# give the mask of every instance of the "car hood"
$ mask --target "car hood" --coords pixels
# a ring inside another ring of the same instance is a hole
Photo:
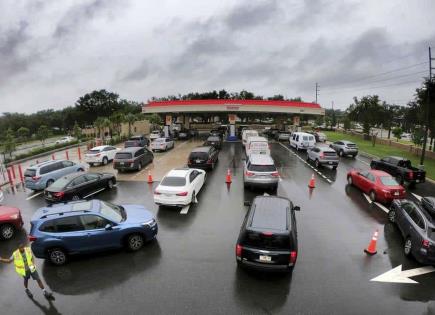
[[[125,222],[126,223],[142,223],[147,222],[153,219],[154,219],[154,215],[142,205],[122,205],[126,213],[127,218]]]

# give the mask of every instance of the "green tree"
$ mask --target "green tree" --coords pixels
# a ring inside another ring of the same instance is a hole
[[[40,140],[43,145],[45,144],[45,140],[49,137],[49,130],[47,126],[46,125],[42,125],[38,128],[37,135],[37,139]]]
[[[343,127],[345,131],[346,129],[346,131],[350,129],[351,129],[351,121],[347,115],[346,114],[343,120]]]
[[[16,148],[16,144],[13,131],[10,127],[6,132],[6,133],[4,137],[3,148],[2,152],[4,156],[7,154],[8,154],[10,158],[12,158],[12,154],[15,150]]]
[[[414,129],[412,133],[412,142],[416,145],[422,145],[423,141],[424,134],[424,130],[422,127],[418,127]]]
[[[128,113],[125,117],[125,121],[128,123],[129,137],[131,136],[131,127],[137,120],[137,116],[132,113]]]
[[[356,97],[354,97],[354,104],[351,104],[347,110],[348,115],[351,120],[359,122],[363,124],[363,134],[369,135],[372,127],[378,124],[382,123],[383,115],[383,108],[377,95],[369,95],[361,98],[360,100]]]
[[[395,127],[392,131],[392,132],[394,136],[397,140],[398,141],[400,139],[403,132],[402,128],[398,127]]]
[[[78,124],[77,121],[76,121],[73,128],[73,134],[76,139],[80,140],[82,135],[82,133],[81,129]]]
[[[30,132],[29,128],[24,127],[20,127],[17,131],[17,134],[20,140],[23,141],[27,140],[27,139],[29,136]]]
[[[111,139],[112,137],[112,123],[110,119],[108,118],[104,118],[102,124],[102,128],[103,126],[104,130],[109,129],[109,135]]]
[[[91,123],[101,116],[108,117],[115,112],[120,110],[121,108],[118,101],[119,95],[115,93],[109,92],[103,89],[103,90],[96,91],[86,94],[78,99],[75,105],[80,112],[84,114],[84,119],[86,123]]]

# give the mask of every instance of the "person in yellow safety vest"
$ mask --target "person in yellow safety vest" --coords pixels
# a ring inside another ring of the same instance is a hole
[[[33,280],[37,281],[38,285],[43,292],[44,296],[48,299],[54,299],[53,295],[45,289],[44,285],[42,282],[36,269],[36,267],[33,261],[33,256],[30,248],[24,244],[20,244],[17,250],[14,251],[12,255],[9,259],[5,259],[0,257],[0,262],[9,263],[14,262],[16,272],[24,278],[24,283],[25,291],[31,299],[33,295],[28,288],[28,281],[31,276]]]

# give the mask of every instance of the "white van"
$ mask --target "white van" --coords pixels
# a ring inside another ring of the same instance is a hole
[[[242,131],[242,142],[243,146],[246,146],[247,142],[249,137],[255,136],[259,136],[258,132],[256,130],[252,130],[246,129]]]
[[[245,147],[246,156],[248,157],[252,154],[263,154],[270,155],[270,150],[268,141],[266,138],[258,136],[251,136],[250,138],[249,136],[247,143]]]
[[[289,143],[290,141],[290,146],[298,150],[302,149],[303,150],[314,147],[316,142],[315,139],[314,135],[308,133],[302,132],[294,132],[290,138]]]

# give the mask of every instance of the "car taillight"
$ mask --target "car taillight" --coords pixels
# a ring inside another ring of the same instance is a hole
[[[295,251],[291,251],[290,254],[289,258],[289,262],[290,264],[294,264],[296,262],[297,258],[297,252]]]
[[[414,174],[411,170],[409,173],[408,171],[408,177],[409,179],[413,179],[414,178]]]
[[[161,195],[161,192],[160,192],[156,190],[154,192],[155,195]]]
[[[262,235],[268,237],[274,236],[273,235],[273,233],[271,232],[262,232]]]
[[[245,173],[246,176],[252,176],[255,174],[253,172],[247,171]]]
[[[38,239],[34,236],[30,235],[28,237],[29,242],[32,242],[37,240]]]
[[[270,174],[274,177],[279,177],[279,173],[278,172],[274,172]]]
[[[33,175],[32,180],[36,181],[40,179],[42,177],[38,176],[34,176]]]
[[[212,160],[210,159],[208,159],[207,162],[207,164],[212,164]]]
[[[180,192],[182,193],[178,193],[175,195],[180,196],[187,196],[188,194],[188,192]]]
[[[241,257],[242,256],[242,252],[243,248],[241,245],[237,244],[236,247],[236,255],[237,257]]]
[[[422,246],[427,248],[431,245],[430,244],[429,240],[427,240],[423,239],[422,242]]]
[[[63,192],[57,192],[53,193],[53,196],[59,198],[60,198],[64,197],[65,193]]]

